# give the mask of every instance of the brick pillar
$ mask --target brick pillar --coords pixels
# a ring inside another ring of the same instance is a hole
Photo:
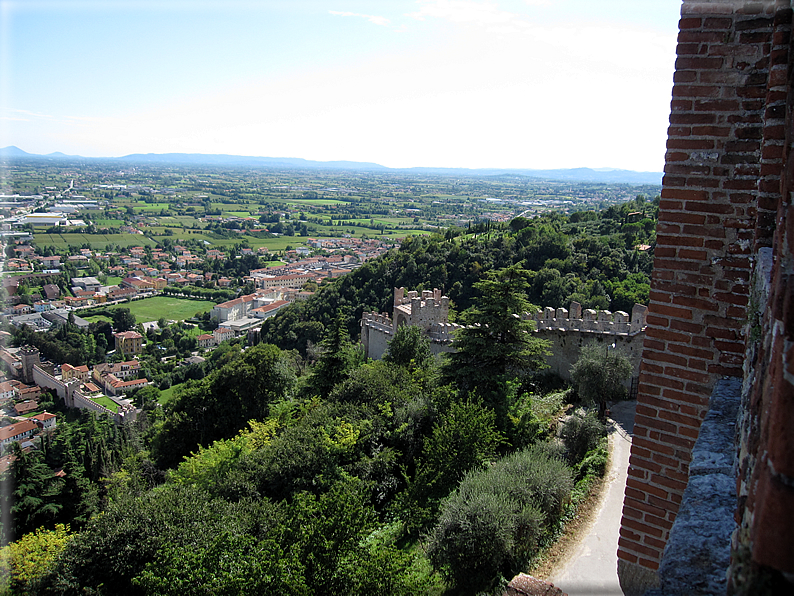
[[[634,433],[620,535],[618,572],[625,594],[640,594],[658,582],[656,572],[688,479],[690,456],[717,377],[742,375],[744,340],[742,330],[746,315],[760,185],[764,184],[762,165],[774,158],[774,151],[762,153],[762,140],[770,131],[765,122],[775,1],[747,2],[734,0],[684,1],[681,14],[662,195]]]

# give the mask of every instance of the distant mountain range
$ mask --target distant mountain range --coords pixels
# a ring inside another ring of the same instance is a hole
[[[339,161],[315,161],[298,158],[281,158],[207,154],[170,153],[162,154],[133,154],[116,158],[89,158],[56,152],[45,155],[31,154],[13,146],[0,149],[0,158],[5,159],[21,158],[62,159],[86,159],[135,163],[147,163],[262,168],[285,169],[311,169],[344,170],[367,172],[387,172],[466,176],[520,176],[576,182],[647,184],[660,185],[663,173],[659,172],[641,172],[619,169],[603,168],[593,169],[589,168],[547,169],[485,168],[481,169],[432,167],[392,168],[369,162]]]

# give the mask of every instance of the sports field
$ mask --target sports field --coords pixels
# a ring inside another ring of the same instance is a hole
[[[162,317],[167,319],[180,321],[192,317],[198,313],[203,313],[212,309],[216,304],[211,301],[190,299],[166,296],[155,296],[122,304],[120,308],[129,308],[131,313],[134,314],[138,323],[156,321]],[[89,321],[93,317],[87,317]]]

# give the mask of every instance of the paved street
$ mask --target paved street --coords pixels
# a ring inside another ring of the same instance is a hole
[[[613,426],[610,436],[611,464],[607,479],[608,483],[597,512],[589,528],[583,532],[581,542],[572,548],[570,558],[559,566],[557,572],[548,580],[571,596],[585,596],[622,595],[617,576],[617,547],[631,442],[636,401],[620,402],[610,409]]]

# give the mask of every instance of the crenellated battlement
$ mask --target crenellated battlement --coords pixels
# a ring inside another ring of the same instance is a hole
[[[432,290],[424,290],[420,293],[416,291],[408,291],[403,287],[399,288],[394,288],[394,306],[407,305],[414,305],[416,300],[418,300],[422,308],[440,308],[446,306],[448,309],[449,298],[442,295],[442,291],[436,288]]]
[[[647,306],[635,304],[630,315],[623,311],[612,312],[607,310],[582,309],[578,302],[572,302],[569,309],[547,307],[537,312],[533,318],[538,330],[551,330],[589,332],[614,335],[627,334],[633,335],[642,331],[646,324]]]
[[[454,338],[454,333],[464,326],[454,323],[446,323],[438,323],[433,325],[428,335],[431,341],[447,344],[451,344]]]
[[[382,313],[363,313],[361,321],[361,340],[368,357],[378,359],[386,352],[388,343],[401,325],[415,325],[421,328],[430,339],[434,352],[453,350],[454,333],[463,326],[449,322],[449,298],[442,295],[441,290],[407,291],[403,288],[394,288],[394,314]],[[583,309],[578,302],[572,302],[569,309],[547,307],[535,313],[524,313],[521,317],[535,321],[535,332],[541,333],[554,344],[564,341],[564,337],[572,332],[590,334],[594,337],[603,336],[638,336],[645,329],[647,306],[634,304],[631,315],[622,311],[612,312],[605,310]],[[557,367],[563,376],[567,375],[568,369],[562,365]]]
[[[386,313],[366,312],[362,314],[361,327],[367,326],[389,332],[393,331],[393,322],[391,317]]]

